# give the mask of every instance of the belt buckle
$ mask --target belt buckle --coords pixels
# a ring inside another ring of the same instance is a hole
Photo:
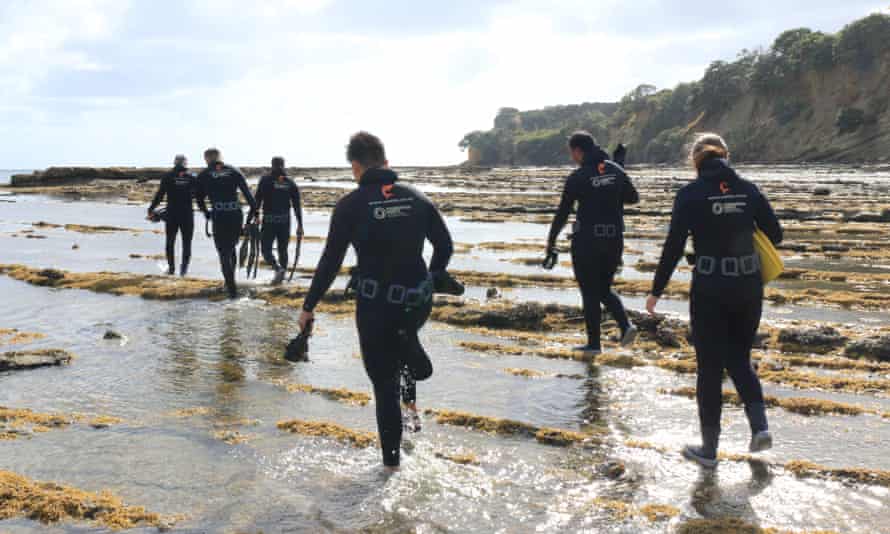
[[[597,225],[594,225],[594,236],[597,237],[606,237],[606,234],[604,225],[599,224],[595,224]]]
[[[387,299],[390,303],[395,304],[401,304],[405,303],[407,295],[409,290],[405,286],[399,285],[390,285],[387,295]],[[399,296],[397,299],[395,295],[398,291]]]
[[[749,255],[741,258],[740,264],[742,273],[746,275],[750,275],[755,274],[758,270],[758,259],[759,259],[757,255]]]
[[[360,288],[360,292],[361,296],[368,299],[372,299],[376,298],[378,292],[379,286],[378,282],[374,280],[370,279],[366,279],[361,281]]]
[[[418,306],[423,303],[424,292],[420,289],[408,289],[406,293],[405,302],[406,306],[414,307]]]
[[[723,275],[733,277],[739,277],[739,262],[738,258],[732,257],[721,258],[721,270]]]
[[[696,266],[696,271],[704,275],[709,275],[713,274],[716,266],[716,262],[715,258],[708,256],[702,256],[698,258]]]

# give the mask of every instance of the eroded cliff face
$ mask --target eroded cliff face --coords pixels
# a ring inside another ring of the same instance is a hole
[[[722,114],[704,118],[693,130],[709,129],[724,133],[742,149],[737,158],[752,161],[830,161],[847,162],[890,161],[890,113],[887,108],[890,101],[890,53],[873,69],[865,73],[847,65],[839,65],[825,73],[811,72],[802,77],[799,83],[779,93],[767,95],[746,94]],[[844,131],[838,124],[838,116],[844,110],[862,110],[865,115],[864,122],[853,131]],[[783,107],[793,114],[795,107],[799,109],[795,116],[783,119],[780,111]]]
[[[470,164],[497,165],[557,165],[567,163],[565,139],[574,129],[587,129],[605,146],[612,147],[620,142],[630,146],[629,163],[675,163],[686,158],[688,144],[697,132],[714,131],[724,135],[731,147],[734,160],[748,162],[839,162],[850,163],[890,161],[890,16],[878,14],[854,22],[833,36],[800,28],[783,33],[767,51],[743,51],[734,62],[714,61],[700,80],[661,90],[649,85],[640,85],[612,107],[605,104],[555,107],[520,112],[512,108],[502,108],[492,130],[468,134],[460,144],[473,150]]]

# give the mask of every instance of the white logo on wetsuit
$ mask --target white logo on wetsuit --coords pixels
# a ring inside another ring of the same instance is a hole
[[[175,181],[175,185],[179,187],[183,187],[192,185],[191,184],[191,179],[188,177],[177,177]]]
[[[593,187],[596,188],[614,185],[616,179],[616,175],[603,175],[601,176],[595,176],[590,178],[590,182]]]
[[[744,213],[744,210],[747,205],[747,202],[714,202],[712,205],[712,211],[714,215],[728,215]]]
[[[413,199],[399,199],[389,201],[368,203],[371,208],[373,216],[376,220],[384,220],[389,219],[410,217],[413,212]]]
[[[274,186],[275,189],[285,190],[289,190],[290,188],[290,184],[286,182],[284,183],[275,183]]]

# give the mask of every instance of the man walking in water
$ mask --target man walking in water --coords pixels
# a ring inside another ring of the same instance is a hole
[[[197,200],[206,217],[211,218],[213,225],[213,237],[218,253],[228,295],[232,299],[237,298],[237,290],[235,275],[237,263],[236,248],[243,229],[243,213],[238,197],[239,189],[250,207],[248,220],[252,220],[256,213],[256,203],[249,189],[244,175],[236,168],[223,163],[220,151],[215,148],[209,148],[203,154],[208,167],[198,175]],[[206,197],[210,198],[213,213],[208,213],[204,203]]]
[[[290,211],[292,207],[297,220],[297,238],[303,238],[303,223],[300,193],[298,185],[285,174],[285,160],[280,157],[274,157],[271,162],[271,173],[260,179],[255,195],[257,208],[263,210],[262,219],[261,246],[264,261],[276,270],[272,285],[280,285],[285,275],[288,263],[288,250],[291,226]],[[273,248],[277,241],[278,256],[276,259]]]
[[[623,253],[623,205],[639,203],[639,195],[621,165],[609,160],[609,156],[599,147],[591,134],[581,130],[571,136],[568,143],[571,157],[579,166],[566,180],[561,200],[550,230],[544,267],[551,270],[557,263],[556,240],[567,222],[571,211],[577,203],[577,215],[573,227],[571,251],[574,274],[581,291],[588,338],[588,343],[575,349],[590,357],[601,353],[600,327],[602,302],[617,322],[621,332],[620,343],[624,346],[632,344],[638,331],[630,324],[621,301],[611,287]]]
[[[162,177],[159,188],[148,209],[148,219],[155,217],[154,211],[166,197],[167,202],[165,222],[166,244],[165,249],[169,275],[175,274],[175,244],[177,233],[181,233],[182,245],[182,260],[180,268],[180,276],[186,276],[190,262],[192,241],[194,228],[194,219],[192,207],[192,202],[196,192],[196,178],[188,169],[187,158],[183,155],[177,155],[174,160],[174,168]]]
[[[406,365],[414,378],[424,380],[432,374],[432,366],[417,338],[417,332],[431,312],[433,285],[431,275],[445,271],[453,251],[453,243],[441,215],[429,199],[414,187],[397,183],[398,177],[388,167],[383,144],[377,137],[361,131],[350,138],[346,154],[359,187],[339,200],[334,210],[326,245],[305,301],[299,323],[304,332],[314,318],[314,309],[337,276],[348,247],[352,244],[358,257],[357,306],[356,318],[365,369],[373,384],[376,401],[376,414],[384,466],[388,473],[399,469],[402,428],[399,387],[401,368]],[[423,257],[425,240],[431,241],[434,250],[428,270]]]

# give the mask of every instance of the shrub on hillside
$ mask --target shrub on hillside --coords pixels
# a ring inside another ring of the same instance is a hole
[[[849,64],[862,70],[869,70],[881,55],[890,50],[890,15],[874,14],[847,25],[840,33],[836,48],[836,59],[843,64]]]
[[[840,108],[838,112],[835,124],[838,130],[841,135],[857,131],[860,127],[866,123],[866,115],[864,111],[860,109],[851,107]]]

